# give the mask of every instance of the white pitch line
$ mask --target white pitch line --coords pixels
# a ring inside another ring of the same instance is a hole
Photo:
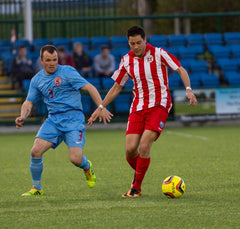
[[[189,134],[184,133],[180,132],[176,132],[167,130],[166,132],[170,134],[181,136],[188,138],[197,138],[203,140],[208,140],[208,138],[203,136],[200,136]]]

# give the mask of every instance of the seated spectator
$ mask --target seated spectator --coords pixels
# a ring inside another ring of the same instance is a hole
[[[108,46],[102,46],[101,49],[101,53],[95,56],[94,61],[94,65],[97,77],[111,77],[115,69],[115,60],[114,56],[110,54],[110,50]]]
[[[59,48],[58,46],[58,64],[63,65],[69,65],[75,68],[76,66],[73,58],[72,55],[71,55],[65,51],[65,47],[64,46],[60,46]]]
[[[73,56],[76,66],[76,68],[81,75],[85,77],[92,77],[92,60],[90,56],[83,50],[83,47],[81,43],[80,42],[76,42],[74,45],[73,50]]]
[[[10,74],[13,89],[18,89],[16,90],[23,91],[22,82],[24,79],[31,79],[34,75],[34,70],[31,58],[28,58],[27,55],[27,49],[25,46],[21,45],[18,49],[18,55],[13,59],[11,63]]]

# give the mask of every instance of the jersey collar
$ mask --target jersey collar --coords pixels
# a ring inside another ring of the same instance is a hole
[[[148,42],[146,45],[145,51],[142,57],[140,58],[143,58],[146,54],[153,46],[151,46]],[[138,58],[140,57],[135,56],[134,52],[131,50],[129,53],[130,56]]]

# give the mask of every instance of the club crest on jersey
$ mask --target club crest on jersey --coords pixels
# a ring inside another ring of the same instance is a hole
[[[58,87],[61,85],[63,80],[62,79],[60,76],[56,76],[54,80],[54,84]]]
[[[151,55],[147,56],[147,61],[151,63],[152,61],[153,63],[153,57],[154,56]]]

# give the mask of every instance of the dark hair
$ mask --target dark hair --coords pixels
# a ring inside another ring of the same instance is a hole
[[[145,39],[145,35],[146,36],[144,31],[142,27],[138,26],[134,26],[130,28],[129,28],[127,32],[127,38],[129,38],[131,36],[135,36],[139,35],[144,39]]]
[[[19,45],[18,50],[22,49],[26,48],[24,49],[28,48],[24,45]]]
[[[110,49],[108,45],[102,45],[101,48],[101,50],[108,49]]]
[[[52,54],[56,51],[57,53],[57,50],[55,46],[51,45],[46,45],[42,47],[40,51],[40,56],[42,60],[43,57],[43,53],[46,51],[50,53],[51,54]]]

